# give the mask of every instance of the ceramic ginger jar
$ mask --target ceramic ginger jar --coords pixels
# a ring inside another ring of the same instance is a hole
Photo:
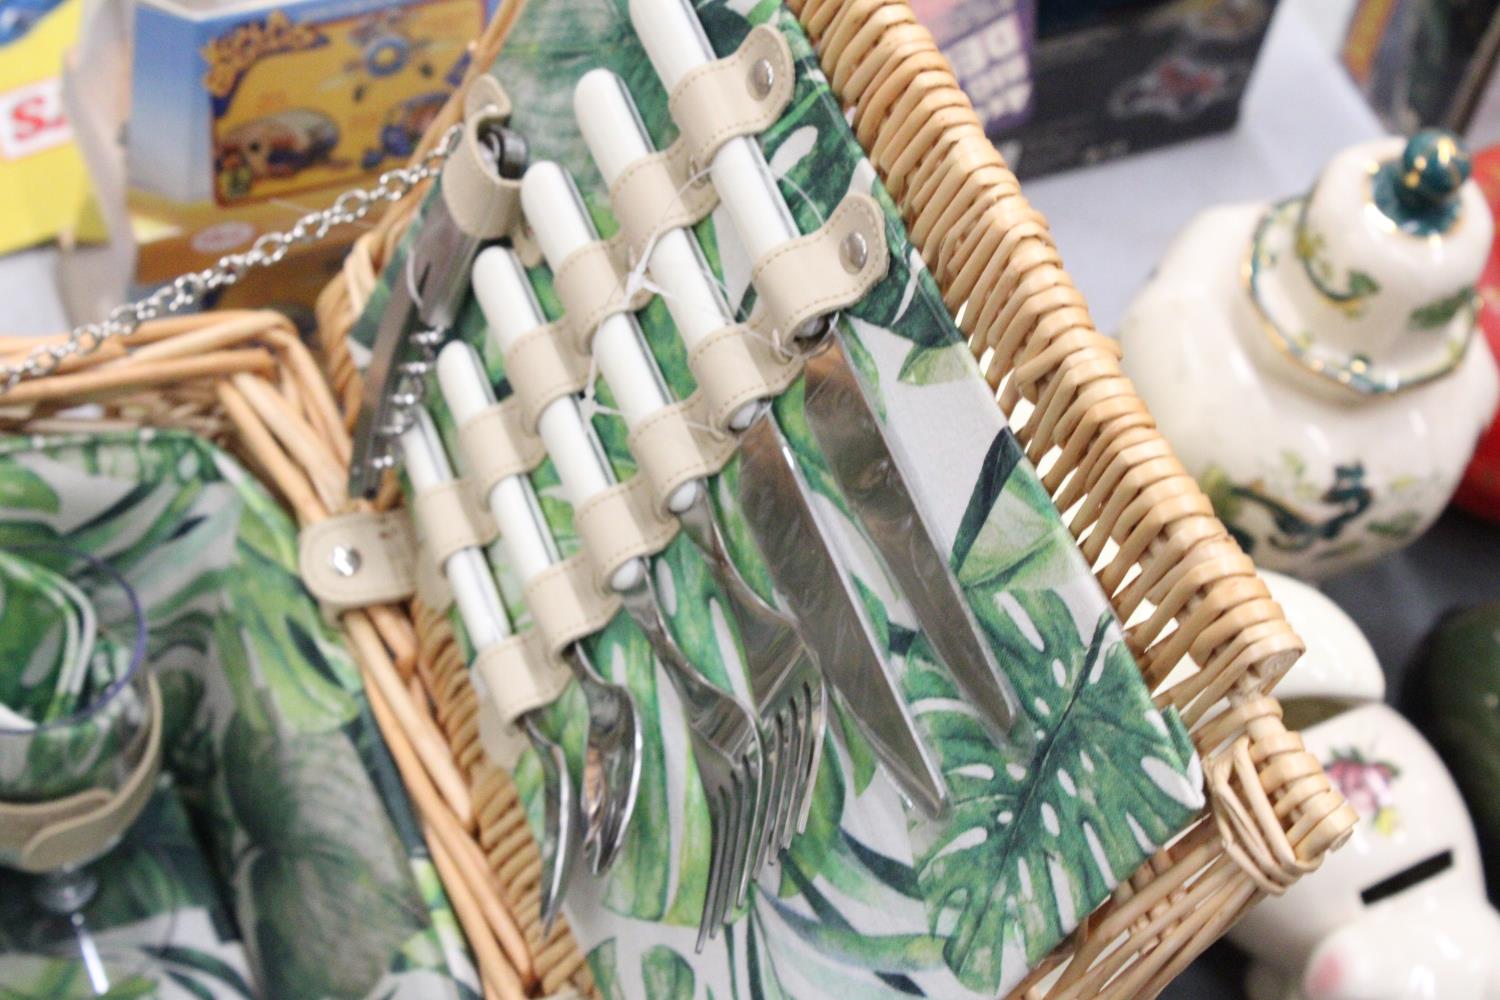
[[[1415,540],[1446,505],[1496,404],[1500,381],[1488,351],[1477,341],[1475,284],[1489,252],[1494,224],[1484,198],[1468,177],[1468,157],[1450,135],[1429,130],[1405,142],[1392,138],[1359,145],[1335,156],[1307,195],[1276,202],[1216,207],[1197,216],[1176,239],[1121,323],[1125,368],[1188,471],[1200,481],[1221,519],[1260,566],[1314,579],[1351,569]]]

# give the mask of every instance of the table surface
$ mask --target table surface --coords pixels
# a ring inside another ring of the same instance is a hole
[[[1231,133],[1029,182],[1025,193],[1048,216],[1068,268],[1089,301],[1099,328],[1110,332],[1175,233],[1202,208],[1229,201],[1265,199],[1306,189],[1328,157],[1344,146],[1381,134],[1379,125],[1329,53],[1329,17],[1309,0],[1283,0],[1247,94],[1239,127]],[[1451,511],[1420,542],[1373,567],[1327,582],[1323,588],[1363,627],[1388,673],[1393,701],[1422,639],[1445,610],[1500,597],[1500,527]],[[64,315],[55,295],[48,295],[56,251],[40,248],[0,259],[0,329],[8,333],[45,333],[63,328]],[[1245,961],[1231,946],[1220,944],[1197,961],[1163,995],[1172,1000],[1239,1000]]]

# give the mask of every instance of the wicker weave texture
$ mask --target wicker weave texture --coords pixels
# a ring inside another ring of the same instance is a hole
[[[903,0],[792,0],[836,92],[851,111],[856,134],[891,192],[1010,420],[1127,629],[1128,640],[1159,703],[1179,709],[1205,762],[1210,804],[1192,827],[1133,875],[1014,994],[1018,997],[1131,999],[1154,996],[1261,895],[1282,891],[1347,838],[1356,817],[1282,718],[1270,690],[1303,649],[1248,559],[1216,520],[1206,498],[1181,467],[1118,365],[1118,345],[1097,332],[1041,217],[1026,201],[930,36]],[[304,526],[351,507],[344,485],[352,422],[363,390],[344,340],[425,192],[419,189],[363,235],[318,304],[319,352],[310,353],[284,319],[272,313],[226,313],[149,323],[130,338],[11,392],[0,411],[0,427],[31,432],[134,425],[189,427],[232,450],[285,500]],[[537,894],[541,862],[511,781],[478,748],[475,695],[446,619],[416,604],[345,613],[341,622],[370,689],[371,704],[423,819],[424,833],[478,959],[487,998],[593,992],[591,976],[565,921],[542,939]],[[510,3],[473,46],[473,66],[491,65],[520,6]],[[459,114],[457,97],[433,124],[428,143]],[[84,401],[103,403],[103,418],[62,412]],[[37,341],[0,339],[0,355],[19,353]],[[387,507],[399,499],[392,481],[374,506]]]

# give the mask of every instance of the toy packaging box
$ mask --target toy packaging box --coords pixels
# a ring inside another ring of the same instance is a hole
[[[1020,178],[1025,178],[1095,163],[1138,151],[1230,129],[1237,121],[1240,104],[1274,10],[1275,0],[1043,0],[1038,4],[1033,66],[1033,110],[1025,125],[988,131]]]
[[[1030,117],[1032,98],[1031,61],[1037,0],[911,0],[913,9],[921,22],[929,28],[975,107],[975,111],[990,133],[1020,125]]]
[[[63,51],[75,38],[83,0],[0,0],[0,254],[61,236],[74,242],[92,242],[105,236],[82,159],[76,147],[63,107],[60,75]]]
[[[132,226],[139,248],[136,281],[147,286],[210,264],[223,254],[247,248],[261,233],[286,228],[304,213],[329,206],[342,190],[368,184],[381,172],[403,164],[467,68],[467,44],[480,32],[489,10],[484,0],[334,0],[226,5],[190,0],[138,0],[134,33],[134,64],[126,156]],[[309,276],[305,288],[281,288],[277,305],[309,304],[343,250],[324,246],[299,272]]]
[[[1382,121],[1392,132],[1409,133],[1426,126],[1442,126],[1461,134],[1473,149],[1500,142],[1500,74],[1494,72],[1500,52],[1500,0],[1360,0],[1350,18],[1341,58],[1350,75]]]

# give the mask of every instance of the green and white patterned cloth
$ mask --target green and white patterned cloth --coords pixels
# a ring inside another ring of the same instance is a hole
[[[106,561],[140,595],[149,625],[147,662],[160,682],[164,703],[164,787],[122,846],[100,862],[101,894],[87,912],[91,928],[122,949],[151,949],[147,972],[120,986],[118,996],[463,999],[478,997],[478,978],[390,757],[369,715],[358,669],[297,575],[297,529],[276,501],[229,456],[188,433],[148,432],[72,437],[0,438],[0,551],[24,554],[59,578],[76,580],[100,623],[117,624],[128,608],[89,587],[71,551]],[[10,705],[48,705],[54,694],[41,668],[60,625],[58,614],[28,614],[41,595],[10,586],[0,617],[6,660],[0,662],[0,693]],[[16,875],[0,871],[0,997],[66,997],[83,984],[77,964],[19,954],[18,911],[30,896]]]
[[[62,798],[91,787],[111,787],[134,765],[120,753],[144,724],[147,708],[139,688],[123,686],[133,665],[137,628],[134,619],[118,623],[119,628],[102,627],[92,599],[74,580],[34,559],[63,556],[54,550],[23,549],[19,552],[0,552],[0,801],[25,802]],[[121,587],[106,579],[103,586],[109,600],[123,604],[126,600]],[[92,570],[86,563],[75,569]]]
[[[643,637],[623,614],[587,643],[595,663],[630,687],[645,715],[642,795],[623,856],[605,880],[577,885],[565,910],[606,998],[844,998],[993,996],[1010,988],[1155,850],[1185,826],[1203,804],[1199,764],[1180,719],[1154,708],[1108,604],[992,399],[893,205],[853,137],[798,24],[776,0],[704,0],[696,9],[717,52],[727,55],[756,23],[772,23],[786,34],[798,63],[796,91],[785,115],[759,141],[803,232],[815,229],[849,191],[869,192],[885,207],[892,266],[885,280],[843,315],[855,362],[878,392],[885,420],[910,465],[976,615],[1021,696],[1031,740],[1000,748],[989,741],[863,540],[804,420],[800,380],[776,403],[776,414],[824,510],[839,526],[859,587],[900,678],[901,690],[949,781],[956,807],[946,822],[930,823],[906,808],[842,709],[833,716],[807,832],[753,890],[746,912],[699,956],[693,950],[708,860],[708,820],[681,716]],[[530,142],[534,159],[555,159],[573,173],[602,235],[617,228],[572,114],[573,86],[585,71],[604,65],[625,80],[659,149],[675,138],[663,92],[629,23],[626,0],[529,0],[494,70],[516,107],[512,123]],[[656,581],[677,639],[706,676],[723,687],[741,659],[712,578],[690,542],[679,536],[655,562]],[[696,227],[696,235],[741,317],[753,304],[749,261],[720,210]],[[683,349],[661,300],[637,315],[674,394],[683,399],[694,389]],[[723,472],[714,490],[736,561],[748,580],[766,594],[768,575],[732,499],[737,460]],[[564,554],[577,550],[571,515],[549,462],[531,476]],[[460,321],[460,335],[481,350],[500,397],[509,393],[501,355],[472,301]],[[620,478],[635,474],[622,421],[605,411],[592,419]],[[552,720],[576,760],[582,744],[583,706],[575,687],[553,708]],[[517,768],[518,784],[539,829],[540,772],[529,753]],[[352,337],[366,347],[387,299],[380,288]],[[560,312],[548,272],[538,267],[530,276],[549,318]],[[514,618],[527,617],[513,572],[496,566]],[[434,412],[455,455],[452,421],[438,404]],[[596,394],[607,409],[613,400],[602,381]]]

